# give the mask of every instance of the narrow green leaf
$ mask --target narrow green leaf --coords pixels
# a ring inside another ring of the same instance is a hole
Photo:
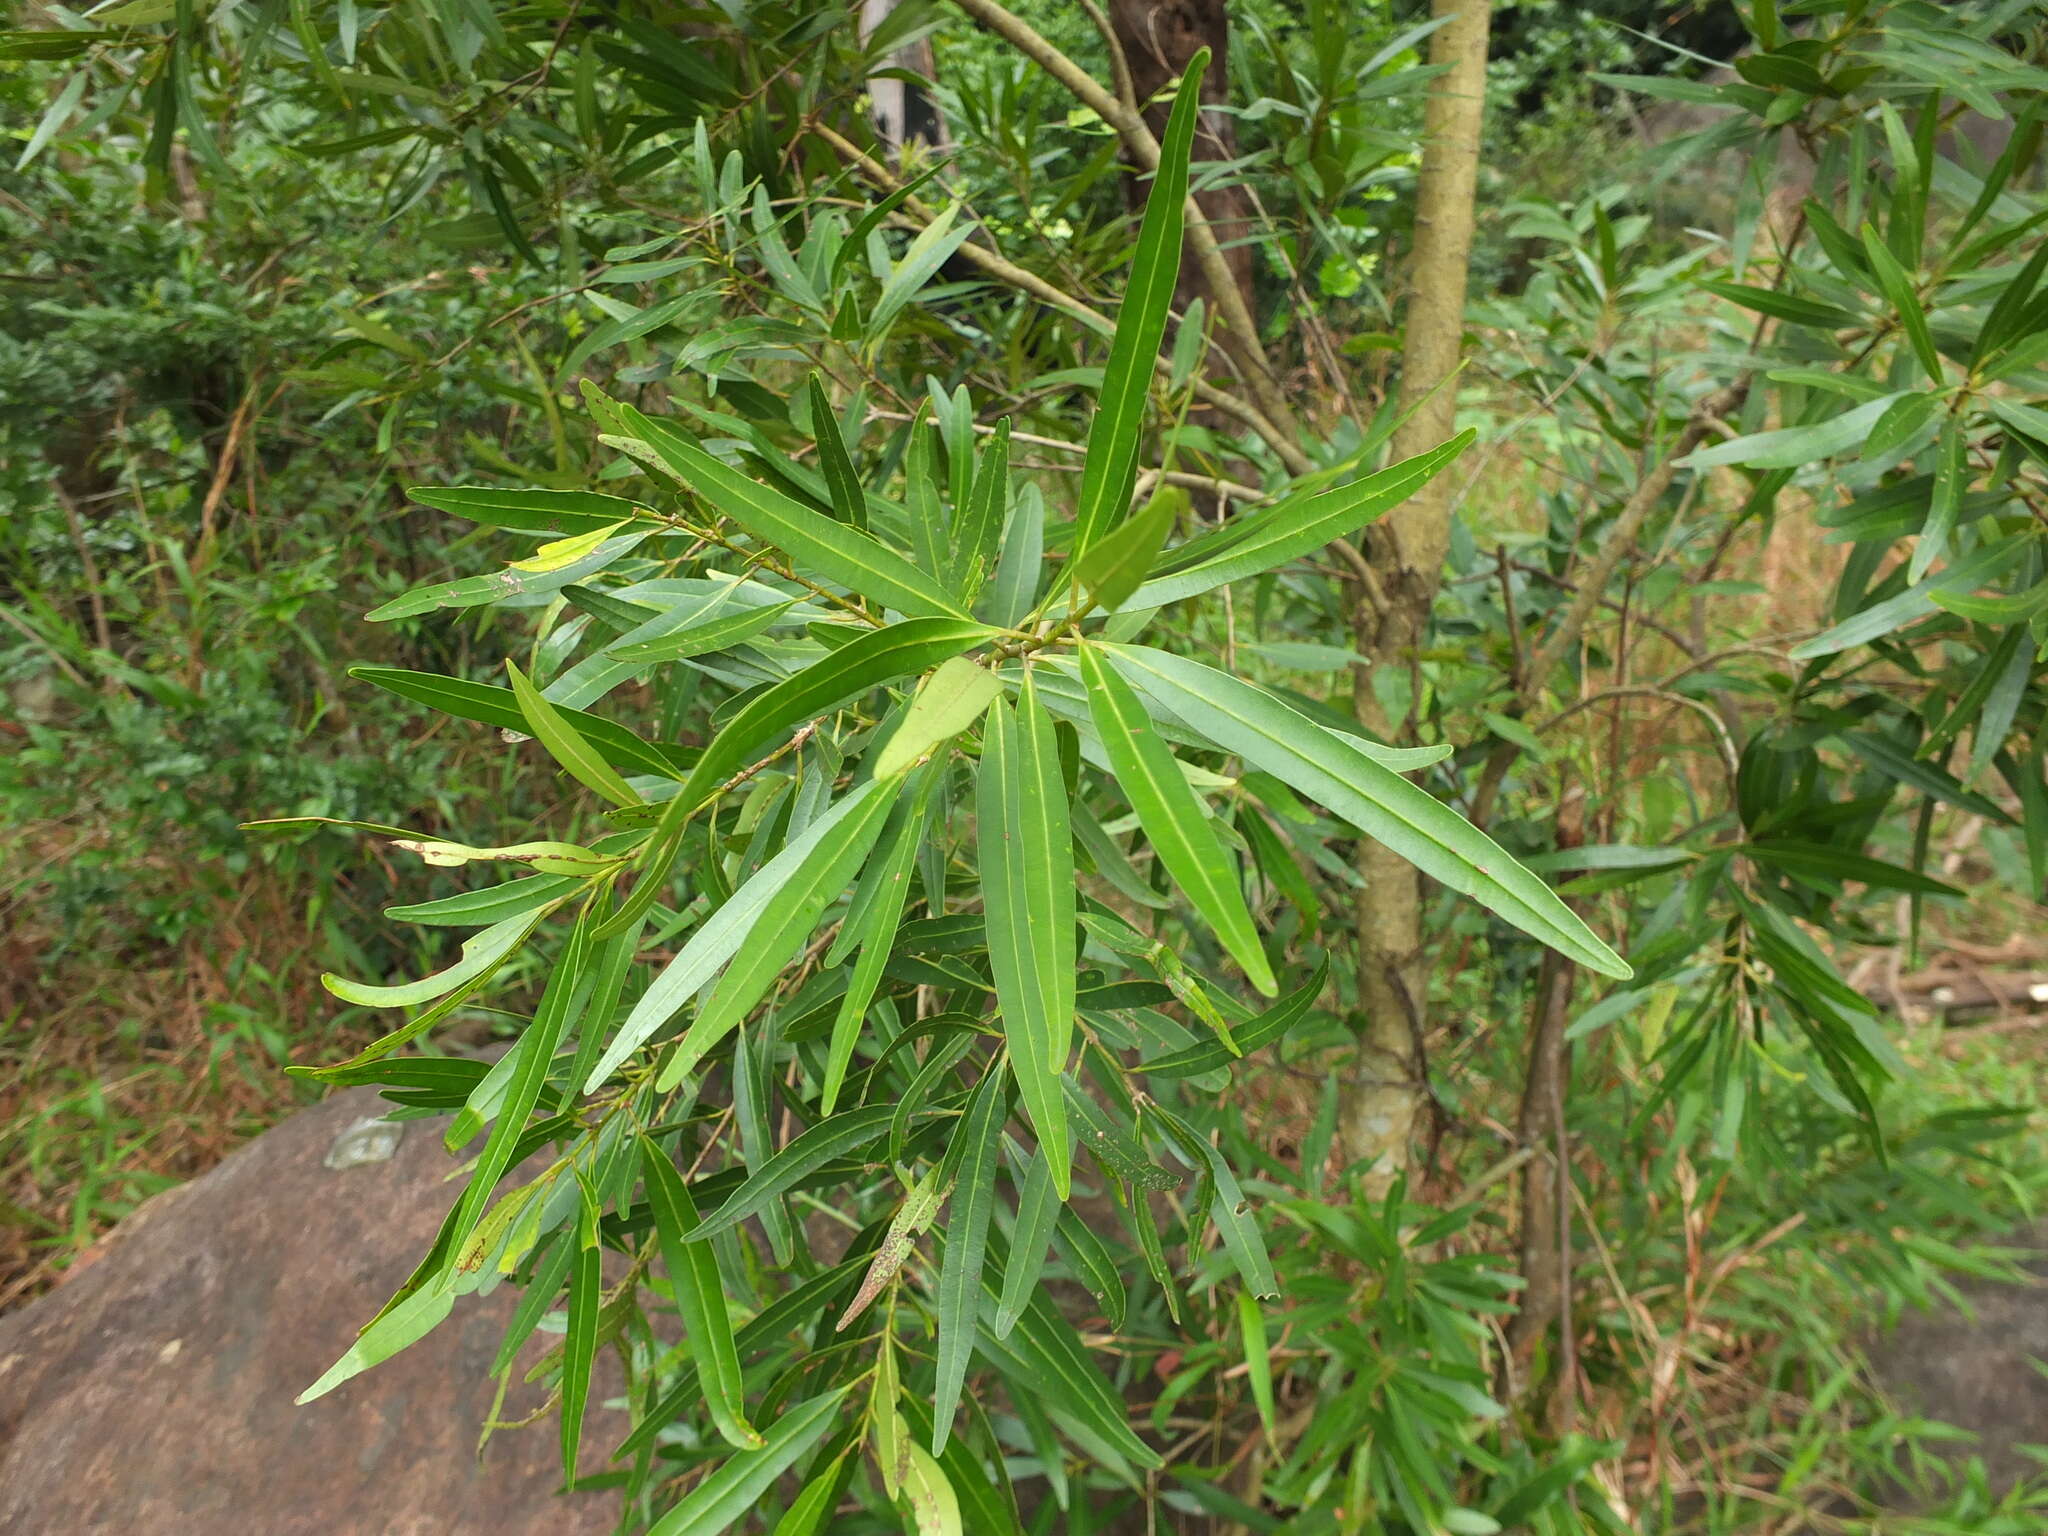
[[[1766,841],[1735,845],[1731,850],[1793,873],[1820,876],[1832,882],[1852,880],[1880,889],[1900,889],[1922,894],[1961,898],[1967,894],[1954,886],[1917,871],[1822,844],[1774,839]]]
[[[1022,1098],[1063,1201],[1069,1190],[1064,1106],[1059,1086],[1071,1031],[1074,978],[1072,845],[1066,817],[1066,792],[1049,721],[1030,693],[1027,675],[1022,722],[1003,698],[991,705],[977,790],[977,817],[990,960],[1009,1054]]]
[[[490,1133],[460,1204],[450,1240],[450,1251],[461,1265],[466,1256],[463,1251],[499,1181],[512,1165],[512,1156],[547,1080],[557,1051],[574,1012],[574,1004],[591,958],[590,931],[594,924],[594,911],[587,909],[572,930],[563,954],[550,974],[540,1002],[518,1048],[518,1060]],[[476,1254],[473,1262],[481,1263],[484,1255]]]
[[[1918,360],[1930,380],[1938,383],[1943,377],[1940,356],[1934,341],[1926,313],[1915,290],[1914,281],[1885,242],[1870,225],[1865,224],[1860,231],[1866,259],[1886,298],[1893,308]]]
[[[1130,686],[1104,664],[1094,646],[1083,646],[1078,657],[1096,727],[1117,779],[1162,863],[1258,990],[1270,997],[1278,990],[1242,890],[1236,864],[1216,834],[1201,803]]]
[[[692,1242],[702,1242],[754,1215],[825,1163],[874,1142],[885,1132],[893,1113],[893,1106],[877,1105],[849,1111],[822,1121],[800,1134],[751,1176],[727,1200],[705,1218],[689,1236]]]
[[[937,582],[945,582],[952,561],[950,531],[936,475],[936,431],[923,417],[922,407],[909,429],[909,445],[905,458],[906,502],[909,510],[912,545],[917,564]]]
[[[961,1147],[936,1298],[937,1366],[934,1390],[932,1452],[936,1455],[945,1450],[976,1335],[988,1231],[995,1201],[996,1169],[1008,1107],[1005,1076],[1000,1056],[989,1068],[973,1095],[959,1132]]]
[[[596,1352],[599,1313],[603,1305],[602,1254],[598,1233],[599,1215],[595,1193],[579,1178],[582,1202],[577,1228],[577,1250],[572,1262],[567,1322],[559,1383],[561,1452],[566,1485],[575,1486],[583,1422],[587,1409]]]
[[[900,788],[900,780],[876,778],[845,795],[827,833],[816,842],[802,861],[790,867],[783,885],[763,893],[764,911],[747,932],[746,940],[664,1068],[656,1087],[664,1093],[677,1084],[754,1008],[815,928],[825,907],[844,892],[872,848]]]
[[[1133,492],[1150,385],[1163,338],[1179,271],[1188,191],[1189,159],[1200,106],[1200,84],[1210,59],[1204,48],[1188,61],[1162,138],[1159,165],[1151,187],[1094,418],[1091,423],[1072,546],[1077,559],[1126,514]]]
[[[1966,594],[2010,567],[2018,541],[2009,538],[1979,549],[1942,571],[1933,573],[1901,593],[1874,603],[1847,618],[1820,635],[1792,647],[1788,654],[1792,659],[1803,661],[1833,654],[1874,640],[1938,611],[1943,594]]]
[[[1147,1104],[1145,1112],[1158,1118],[1191,1162],[1207,1165],[1214,1191],[1210,1215],[1247,1288],[1258,1297],[1278,1296],[1280,1289],[1257,1224],[1231,1167],[1220,1151],[1185,1122],[1154,1102]]]
[[[624,420],[678,478],[755,537],[789,553],[798,564],[848,588],[857,595],[894,608],[910,617],[966,617],[935,579],[874,538],[849,525],[839,523],[724,465],[666,424],[655,422],[630,406],[620,406]]]
[[[515,698],[532,735],[569,774],[590,789],[622,806],[642,804],[641,798],[575,728],[568,718],[542,695],[509,658],[505,663]]]
[[[1010,628],[1022,622],[1033,608],[1043,573],[1045,506],[1042,492],[1027,480],[1006,525],[994,581],[984,611],[991,624]]]
[[[1113,612],[1126,602],[1150,573],[1164,543],[1190,502],[1186,492],[1177,486],[1162,486],[1138,512],[1098,539],[1073,561],[1071,583],[1074,613],[1084,615],[1097,609]]]
[[[512,915],[471,936],[461,946],[461,957],[454,966],[413,982],[390,986],[377,986],[354,982],[333,974],[323,974],[321,980],[326,989],[343,1000],[364,1007],[406,1007],[443,996],[465,983],[488,973],[519,946],[551,907]]]
[[[834,1512],[851,1465],[849,1458],[843,1455],[809,1481],[775,1527],[772,1536],[817,1536]]]
[[[1952,414],[1942,426],[1936,451],[1932,493],[1927,517],[1913,550],[1907,573],[1908,583],[1918,584],[1937,560],[1946,554],[1970,476],[1966,456],[1966,438],[1959,420]]]
[[[722,1437],[739,1450],[760,1448],[763,1438],[746,1421],[742,1374],[715,1255],[709,1246],[689,1241],[699,1217],[688,1188],[666,1152],[645,1136],[639,1139],[644,1185],[659,1243],[707,1409]]]
[[[531,730],[511,688],[397,668],[359,666],[348,669],[348,675],[452,716],[524,733]],[[672,779],[682,777],[682,770],[669,750],[650,744],[614,722],[583,711],[557,708],[557,712],[573,723],[579,734],[620,771],[650,774]]]
[[[584,881],[575,876],[528,876],[498,885],[420,904],[393,906],[382,909],[386,919],[423,925],[482,927],[522,915],[573,893]]]
[[[904,255],[884,283],[869,314],[865,331],[869,347],[878,343],[892,321],[974,231],[971,223],[954,226],[961,206],[958,202],[949,204],[909,245]]]
[[[1679,466],[1696,471],[1735,463],[1754,468],[1797,468],[1861,446],[1875,425],[1902,395],[1894,392],[1868,401],[1826,421],[1747,435],[1699,449],[1677,461]]]
[[[956,514],[955,551],[950,583],[971,607],[995,564],[1009,506],[1010,417],[999,418],[993,434],[982,449],[975,466],[971,492],[964,509]]]
[[[1409,498],[1467,449],[1477,435],[1469,429],[1441,446],[1334,489],[1292,497],[1238,519],[1171,552],[1168,572],[1146,581],[1120,606],[1132,610],[1148,609],[1196,595],[1279,566],[1323,548],[1336,539],[1346,537]]]
[[[1233,1027],[1233,1036],[1245,1056],[1282,1037],[1308,1016],[1327,981],[1328,959],[1326,955],[1309,981],[1249,1021]],[[1151,1076],[1173,1078],[1195,1076],[1232,1065],[1235,1059],[1221,1040],[1210,1040],[1139,1063],[1136,1070]]]
[[[901,1492],[910,1509],[917,1536],[962,1536],[963,1528],[958,1498],[944,1471],[934,1457],[914,1441],[906,1440],[908,1467]],[[944,1419],[939,1419],[941,1428],[935,1433],[944,1434]]]
[[[705,921],[641,996],[585,1083],[584,1092],[595,1093],[620,1064],[673,1018],[717,974],[748,939],[774,899],[850,815],[863,810],[883,785],[872,783],[847,795],[790,841]]]
[[[650,1528],[647,1536],[717,1536],[754,1511],[773,1484],[832,1428],[849,1387],[842,1387],[808,1399],[786,1410],[768,1432],[760,1449],[736,1453]]]
[[[841,932],[826,956],[826,965],[837,964],[856,943],[860,951],[833,1027],[820,1102],[820,1114],[830,1116],[836,1106],[866,1014],[891,954],[909,891],[909,877],[916,860],[937,775],[927,771],[913,792],[899,797],[895,815],[852,898]]]
[[[2013,825],[2012,818],[1994,802],[1967,788],[1938,765],[1913,757],[1887,738],[1867,732],[1844,732],[1835,738],[1847,749],[1886,776],[1935,799],[1988,818],[2000,825]]]
[[[546,595],[583,581],[612,564],[646,539],[655,530],[643,528],[609,539],[584,557],[550,571],[540,572],[511,568],[417,588],[374,609],[364,616],[373,623],[415,616],[443,608],[467,608],[497,603],[513,597]]]
[[[627,663],[650,663],[674,660],[731,649],[774,626],[797,603],[793,601],[713,617],[653,640],[608,646],[605,653]]]
[[[1026,1166],[1000,1295],[992,1327],[997,1338],[1006,1338],[1034,1294],[1049,1248],[1053,1227],[1062,1208],[1051,1178],[1049,1161],[1042,1157],[1032,1157]]]
[[[812,665],[760,693],[727,722],[693,766],[676,796],[664,809],[656,837],[669,834],[715,794],[722,783],[746,765],[750,754],[784,731],[820,715],[847,698],[904,675],[923,672],[989,638],[991,631],[969,619],[921,618],[862,633]]]
[[[868,527],[866,497],[819,376],[815,371],[809,377],[808,387],[814,437],[818,450],[818,467],[825,480],[834,512],[840,521],[864,533]]]
[[[993,672],[959,656],[943,662],[920,686],[901,724],[875,757],[873,772],[881,778],[906,770],[933,749],[946,743],[980,718],[1002,687]]]
[[[1233,752],[1321,804],[1449,888],[1472,897],[1506,921],[1600,974],[1626,979],[1633,972],[1547,885],[1523,868],[1488,837],[1424,791],[1378,763],[1353,744],[1311,723],[1262,689],[1213,668],[1146,647],[1105,646],[1114,667],[1143,692],[1226,751]]]
[[[1237,1299],[1237,1308],[1248,1381],[1261,1421],[1269,1448],[1278,1451],[1277,1424],[1269,1343],[1262,1309],[1257,1298],[1248,1290],[1240,1290]]]

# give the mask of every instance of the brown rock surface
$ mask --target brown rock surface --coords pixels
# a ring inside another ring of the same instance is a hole
[[[0,1321],[0,1530],[18,1536],[116,1531],[143,1536],[580,1536],[612,1530],[617,1496],[598,1492],[559,1498],[559,1453],[551,1422],[494,1436],[480,1465],[474,1448],[495,1387],[486,1374],[517,1296],[511,1288],[459,1301],[454,1315],[418,1345],[301,1409],[292,1400],[339,1356],[425,1252],[460,1186],[444,1182],[453,1164],[439,1142],[440,1121],[412,1122],[388,1159],[327,1167],[341,1137],[388,1106],[370,1089],[357,1089],[297,1115],[239,1150],[205,1176],[144,1206],[60,1289]],[[621,1433],[599,1387],[585,1434],[600,1458]],[[540,1400],[516,1382],[503,1414],[515,1418]]]

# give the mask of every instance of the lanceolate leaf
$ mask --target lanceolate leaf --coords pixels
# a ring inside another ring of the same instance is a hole
[[[838,422],[817,374],[812,372],[808,385],[813,432],[818,448],[819,468],[826,482],[834,512],[839,520],[858,530],[867,531],[868,522],[864,490],[840,432]]]
[[[607,654],[623,662],[648,663],[685,658],[730,649],[774,626],[795,605],[794,601],[716,616],[653,640],[608,647]]]
[[[829,1117],[835,1108],[865,1017],[892,951],[924,829],[937,774],[928,770],[915,790],[899,799],[896,821],[887,829],[884,842],[871,859],[851,902],[841,934],[826,957],[828,966],[843,958],[842,946],[859,945],[859,954],[833,1027],[819,1111]]]
[[[657,1088],[664,1091],[681,1081],[756,1005],[815,928],[825,906],[838,898],[852,880],[880,832],[901,782],[893,778],[873,780],[849,793],[831,827],[801,862],[791,867],[782,888],[766,893],[767,908],[749,931],[744,944],[664,1068]]]
[[[753,1511],[774,1482],[831,1430],[848,1388],[842,1387],[806,1400],[786,1410],[767,1434],[761,1449],[737,1453],[650,1528],[647,1536],[718,1536]]]
[[[633,502],[614,496],[579,490],[511,489],[469,486],[439,487],[414,487],[406,493],[412,501],[482,523],[552,540],[605,528],[635,515],[639,510]]]
[[[1328,979],[1328,959],[1326,955],[1311,980],[1248,1022],[1233,1027],[1232,1035],[1246,1056],[1287,1033],[1308,1016]],[[1188,1077],[1229,1066],[1235,1059],[1221,1040],[1210,1040],[1139,1063],[1136,1070],[1157,1077]]]
[[[1059,1083],[1071,1029],[1074,980],[1072,854],[1064,785],[1048,719],[1028,689],[1016,712],[1000,697],[991,708],[977,788],[977,819],[989,953],[1009,1055],[1023,1101],[1062,1200],[1069,1194],[1065,1116]]]
[[[1210,58],[1206,49],[1198,51],[1187,65],[1162,139],[1159,165],[1148,197],[1133,265],[1121,306],[1098,408],[1091,424],[1072,547],[1077,557],[1123,517],[1132,496],[1150,386],[1178,275],[1184,229],[1191,147],[1200,105],[1199,88]]]
[[[717,791],[722,783],[747,764],[749,754],[780,733],[816,717],[848,697],[907,674],[921,672],[970,648],[991,635],[989,630],[969,619],[912,619],[881,629],[865,632],[818,661],[753,698],[720,731],[692,769],[674,799],[665,808],[660,825],[664,833],[677,826]]]
[[[965,511],[956,514],[955,559],[951,583],[971,605],[996,563],[997,553],[1009,506],[1009,474],[1010,418],[1006,416],[997,421],[994,433],[983,448],[976,463],[971,493]]]
[[[1214,1186],[1211,1217],[1246,1285],[1255,1296],[1266,1297],[1278,1295],[1279,1287],[1258,1227],[1229,1163],[1215,1147],[1185,1122],[1154,1102],[1145,1111],[1160,1120],[1189,1161],[1207,1165]]]
[[[1518,864],[1493,841],[1426,792],[1376,762],[1349,743],[1310,722],[1261,689],[1221,671],[1147,647],[1105,647],[1116,670],[1190,726],[1203,731],[1219,748],[1239,755],[1324,806],[1446,886],[1473,897],[1503,919],[1600,974],[1626,979],[1634,973],[1539,879]]]
[[[359,666],[348,669],[348,675],[453,716],[524,733],[531,729],[512,689],[434,674],[387,667]],[[683,772],[669,750],[647,743],[622,726],[596,715],[555,707],[616,769],[677,779]]]
[[[425,1002],[450,992],[464,983],[488,973],[521,944],[545,914],[545,910],[513,915],[471,936],[461,947],[461,957],[455,965],[415,982],[391,986],[376,986],[352,982],[331,973],[320,978],[327,990],[346,1001],[364,1007],[401,1007]]]
[[[625,421],[682,481],[757,538],[790,554],[800,570],[812,571],[858,595],[912,616],[965,618],[964,613],[936,579],[887,546],[854,527],[837,522],[724,465],[668,426],[651,420],[630,406],[620,407]]]
[[[849,816],[862,811],[885,786],[874,782],[849,794],[792,840],[707,919],[637,1002],[585,1084],[585,1092],[594,1093],[620,1064],[662,1027],[711,981],[747,940],[776,897],[789,887],[796,874]]]
[[[919,757],[949,741],[980,718],[1002,687],[992,671],[959,656],[942,663],[920,686],[901,724],[874,759],[874,772],[880,777],[909,768]]]
[[[1466,450],[1477,435],[1469,429],[1438,448],[1397,463],[1345,486],[1309,495],[1292,497],[1247,516],[1175,550],[1170,558],[1173,569],[1144,583],[1120,605],[1131,610],[1155,608],[1280,566],[1351,534],[1410,497]]]
[[[937,1371],[934,1399],[932,1450],[934,1455],[944,1452],[974,1344],[989,1226],[995,1199],[997,1160],[1009,1104],[1001,1057],[996,1058],[973,1095],[958,1135],[962,1141],[937,1295]]]
[[[531,733],[572,777],[616,804],[624,806],[641,804],[641,799],[556,706],[549,702],[508,658],[506,666],[516,701]]]
[[[1117,778],[1157,854],[1173,878],[1258,989],[1269,996],[1278,990],[1243,894],[1235,861],[1220,841],[1199,800],[1129,684],[1104,665],[1095,647],[1083,646],[1079,661],[1096,726]]]
[[[1098,608],[1113,611],[1126,601],[1152,569],[1161,548],[1189,501],[1186,491],[1168,485],[1155,493],[1141,510],[1100,538],[1073,562],[1072,589],[1073,611],[1084,615]]]
[[[1025,1170],[1012,1237],[992,1330],[999,1339],[1007,1336],[1033,1295],[1047,1254],[1055,1221],[1062,1208],[1053,1186],[1047,1159],[1031,1158]],[[1012,1148],[1012,1170],[1020,1165]]]
[[[571,1269],[567,1329],[565,1335],[559,1388],[561,1444],[565,1480],[572,1486],[576,1480],[582,1425],[587,1407],[596,1352],[599,1312],[603,1303],[602,1252],[599,1242],[599,1214],[595,1192],[578,1178],[582,1204],[577,1223],[576,1250]]]
[[[690,1240],[700,1242],[731,1228],[759,1211],[825,1163],[877,1140],[887,1129],[894,1111],[890,1105],[878,1105],[852,1110],[823,1121],[799,1135],[746,1180],[736,1192],[698,1225]]]
[[[644,1185],[662,1253],[706,1405],[722,1437],[741,1450],[760,1448],[763,1438],[746,1421],[742,1375],[715,1255],[709,1246],[688,1241],[699,1217],[686,1184],[667,1154],[643,1136],[640,1146]]]

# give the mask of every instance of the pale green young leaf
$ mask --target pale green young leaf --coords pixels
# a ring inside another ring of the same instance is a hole
[[[981,1279],[995,1199],[997,1163],[1009,1105],[1002,1059],[998,1057],[975,1090],[957,1134],[961,1144],[936,1300],[937,1364],[934,1391],[932,1453],[944,1452],[973,1349],[981,1297]]]
[[[876,756],[873,771],[879,778],[899,773],[979,720],[1002,687],[993,672],[959,656],[945,661],[922,682],[901,723]]]
[[[364,616],[371,622],[382,622],[424,614],[440,608],[468,608],[501,602],[512,597],[548,595],[597,574],[643,542],[655,529],[641,528],[607,539],[594,550],[573,562],[542,573],[511,568],[417,588],[372,610]]]
[[[648,1536],[719,1536],[754,1511],[773,1484],[832,1428],[849,1387],[840,1387],[787,1408],[768,1432],[760,1449],[734,1455],[649,1528]]]
[[[1187,63],[1162,139],[1158,168],[1150,190],[1095,415],[1091,423],[1072,546],[1077,559],[1125,515],[1133,493],[1151,381],[1164,334],[1180,267],[1191,148],[1200,106],[1200,84],[1210,59],[1204,48]]]
[[[512,915],[471,936],[461,947],[461,956],[455,965],[414,982],[390,986],[377,986],[354,982],[333,974],[323,974],[321,980],[326,989],[343,1000],[364,1007],[406,1007],[440,997],[467,982],[489,973],[522,944],[553,904],[535,911],[531,910]]]
[[[1896,392],[1878,397],[1822,422],[1765,431],[1732,439],[1696,450],[1676,462],[1681,467],[1697,471],[1732,464],[1756,468],[1797,468],[1861,446],[1880,419],[1904,393]]]
[[[1441,446],[1334,489],[1290,497],[1238,519],[1171,552],[1169,571],[1147,580],[1119,606],[1133,611],[1159,607],[1274,568],[1326,547],[1333,540],[1350,535],[1411,496],[1464,452],[1477,435],[1469,429]]]
[[[1104,664],[1096,648],[1084,645],[1078,658],[1096,726],[1116,777],[1154,849],[1169,873],[1259,991],[1271,997],[1278,989],[1243,893],[1235,861],[1221,842],[1202,805],[1129,684]]]
[[[802,568],[846,587],[857,595],[895,609],[910,617],[966,616],[937,580],[889,547],[856,528],[833,520],[734,470],[708,454],[674,428],[648,418],[629,405],[619,407],[631,429],[677,477],[718,510],[764,542],[788,552]]]
[[[640,1149],[644,1186],[662,1254],[706,1406],[722,1438],[741,1450],[757,1449],[764,1442],[746,1419],[743,1379],[715,1254],[708,1245],[688,1241],[699,1220],[689,1189],[667,1154],[649,1138],[641,1137]]]
[[[977,787],[977,817],[989,956],[1011,1062],[1023,1101],[1062,1200],[1069,1194],[1064,1103],[1059,1086],[1071,1025],[1074,979],[1072,846],[1066,824],[1066,795],[1048,720],[1029,692],[1022,707],[1032,717],[1022,724],[1005,699],[998,698],[990,708]],[[1050,843],[1055,822],[1060,826],[1057,846]]]
[[[1317,726],[1262,689],[1216,669],[1147,647],[1106,647],[1112,663],[1134,686],[1226,751],[1234,753],[1321,804],[1449,888],[1472,897],[1507,922],[1600,974],[1626,979],[1633,972],[1545,883],[1523,868],[1487,836],[1423,790],[1381,765],[1353,744]]]
[[[424,1337],[451,1314],[456,1294],[445,1286],[428,1284],[392,1306],[366,1328],[339,1360],[293,1400],[297,1406],[312,1402],[363,1371],[383,1362]]]
[[[1098,609],[1113,612],[1130,598],[1149,574],[1167,538],[1190,502],[1186,491],[1171,485],[1156,490],[1141,510],[1105,534],[1074,560],[1071,589],[1074,612],[1083,615]]]
[[[505,664],[515,698],[533,735],[566,772],[592,790],[621,806],[642,804],[641,798],[595,748],[581,736],[569,719],[542,695],[509,658]]]

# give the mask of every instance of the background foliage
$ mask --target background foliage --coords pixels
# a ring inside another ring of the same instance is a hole
[[[1433,761],[1411,777],[1547,877],[1637,973],[1610,983],[1551,959],[1485,907],[1433,886],[1423,1155],[1391,1187],[1359,1162],[1338,1110],[1357,1028],[1355,831],[1217,738],[1174,734],[1260,937],[1232,946],[1227,900],[1187,900],[1128,774],[1045,719],[1036,805],[1075,796],[1088,942],[1079,983],[1106,1157],[1075,1165],[1090,1194],[1039,1236],[1050,1300],[983,1344],[972,1411],[928,1466],[934,1379],[963,1369],[954,1243],[984,1233],[997,1320],[1047,1127],[1032,1104],[1003,1136],[997,1054],[1015,984],[978,938],[991,732],[1038,731],[1035,698],[965,738],[940,798],[853,1091],[911,1112],[814,1165],[824,1196],[765,1171],[829,1102],[843,955],[812,956],[681,1099],[645,1060],[571,1116],[611,1017],[573,995],[603,906],[491,978],[517,1048],[488,1074],[436,1036],[351,1072],[489,1137],[442,1270],[516,1273],[549,1333],[571,1451],[593,1350],[615,1347],[629,1368],[628,1516],[682,1530],[729,1485],[787,1530],[947,1529],[1100,1529],[1744,1529],[1911,1496],[1958,1530],[2026,1529],[2040,1492],[1955,1481],[1869,1389],[1845,1315],[1921,1302],[2007,1260],[1984,1243],[2029,1209],[2041,1176],[2024,1046],[1950,1039],[1904,1016],[1902,981],[1930,952],[1987,953],[2037,918],[2048,858],[2041,752],[2039,15],[2014,4],[1711,7],[1653,44],[1574,6],[1501,9],[1461,411],[1481,440],[1451,467],[1459,509],[1426,647],[1354,672],[1355,593],[1335,552],[1161,608],[1143,642],[1223,666],[1347,734],[1357,687]],[[487,848],[544,836],[620,855],[639,831],[585,794],[612,781],[524,698],[434,726],[383,668],[502,686],[507,655],[552,699],[597,705],[689,763],[761,686],[840,654],[835,608],[801,580],[860,589],[740,512],[732,483],[662,476],[676,432],[818,517],[855,515],[826,463],[814,367],[880,529],[932,577],[992,458],[983,429],[1010,420],[1011,582],[1068,569],[1108,347],[1076,308],[1132,312],[1133,180],[1110,125],[1004,39],[948,10],[905,5],[864,45],[837,8],[194,6],[146,1],[83,16],[50,7],[4,43],[18,164],[6,190],[5,596],[10,1102],[15,1288],[293,1092],[277,1068],[335,1061],[389,1027],[306,986],[314,970],[396,981],[452,962],[448,931],[380,918],[486,882],[365,840],[236,832],[252,812],[373,823]],[[1172,547],[1378,465],[1391,426],[1427,23],[1275,3],[1232,11],[1236,162],[1195,172],[1252,189],[1250,300],[1301,422],[1275,440],[1195,392],[1249,383],[1208,347],[1217,298],[1179,310],[1140,462],[1184,478]],[[912,690],[899,680],[758,767],[681,845],[682,884],[649,891],[660,948],[697,931],[880,753]],[[680,520],[577,582],[439,589],[532,554],[533,541],[453,522],[407,487],[540,487],[558,534],[587,488]],[[1121,1071],[1254,1012],[1258,963],[1308,1000],[1283,1041],[1131,1109]],[[741,563],[775,625],[651,667],[587,663],[653,614],[682,624]],[[862,104],[893,49],[924,37],[945,150],[877,143]],[[850,1336],[831,1330],[892,1224],[929,1229]],[[1023,12],[1098,81],[1114,78],[1108,45],[1079,9]],[[564,1151],[548,1186],[485,1201],[520,1138]],[[683,1235],[736,1187],[760,1197],[761,1241]],[[1545,1043],[1568,1062],[1569,1113],[1530,1112]],[[1564,1147],[1566,1245],[1529,1219]]]

